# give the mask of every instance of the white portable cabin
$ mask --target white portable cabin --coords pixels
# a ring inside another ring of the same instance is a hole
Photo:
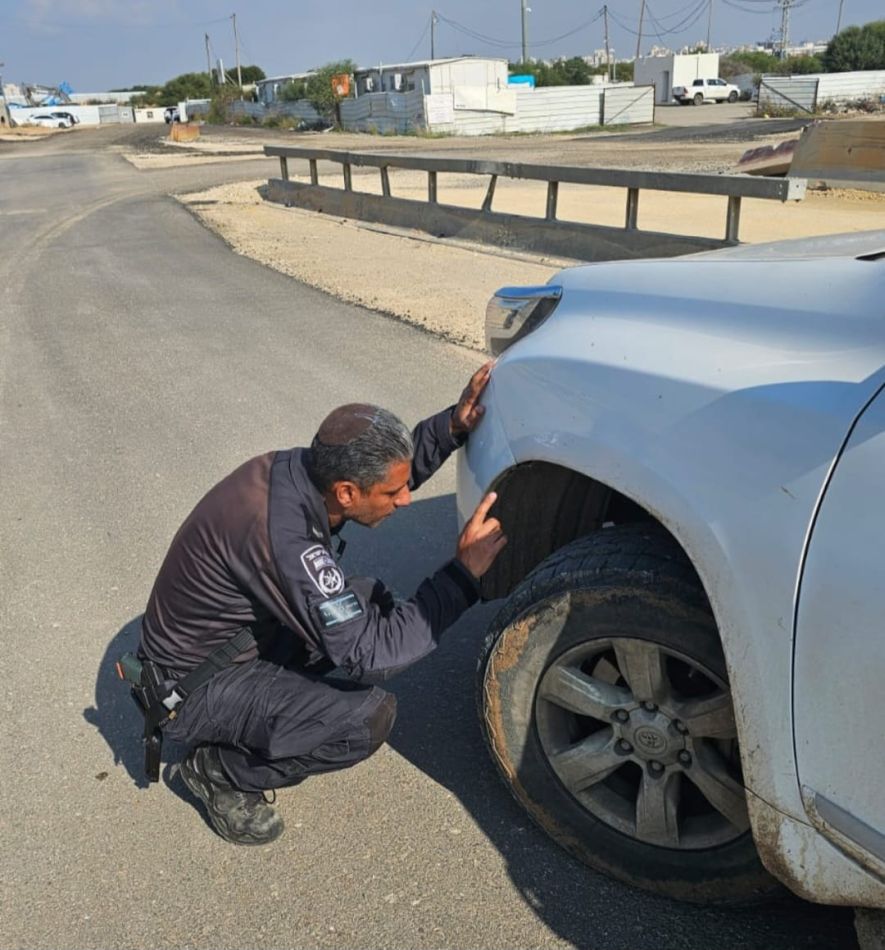
[[[695,79],[719,78],[719,53],[699,53],[697,54],[672,54],[661,56],[643,57],[636,60],[634,66],[634,82],[636,86],[655,85],[655,103],[664,104],[672,101],[672,87],[680,85],[689,86]]]

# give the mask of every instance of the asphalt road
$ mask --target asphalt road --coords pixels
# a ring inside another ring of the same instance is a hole
[[[476,609],[448,634],[440,651],[393,682],[401,713],[390,745],[357,769],[315,779],[279,795],[288,833],[270,848],[236,849],[215,836],[173,772],[183,750],[169,745],[163,783],[143,788],[136,712],[113,676],[112,660],[135,642],[138,619],[171,535],[201,493],[246,457],[266,449],[304,443],[330,406],[352,400],[376,400],[413,421],[452,400],[480,357],[385,318],[336,301],[236,255],[165,194],[264,172],[272,162],[140,173],[104,149],[115,133],[0,148],[0,334],[0,492],[3,744],[0,754],[0,946],[29,948],[578,947],[598,950],[849,948],[855,944],[849,911],[810,906],[790,897],[765,907],[705,910],[653,898],[590,872],[551,844],[513,804],[484,752],[473,710],[472,675],[477,642],[493,608]],[[376,532],[349,530],[348,570],[379,575],[404,593],[450,554],[455,537],[452,463],[405,510]]]

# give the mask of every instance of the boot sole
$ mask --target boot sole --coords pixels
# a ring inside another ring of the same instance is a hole
[[[279,830],[272,837],[260,838],[246,834],[235,835],[230,831],[223,813],[215,809],[212,804],[211,786],[185,761],[180,764],[179,773],[186,786],[195,796],[201,800],[206,808],[211,823],[216,832],[225,840],[234,844],[258,846],[268,844],[275,840],[279,837],[283,830],[282,823]]]

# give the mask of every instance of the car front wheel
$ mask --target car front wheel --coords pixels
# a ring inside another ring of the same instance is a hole
[[[728,96],[728,102],[731,103],[738,101],[739,96],[738,92],[732,90]]]
[[[752,839],[741,773],[732,698],[717,629],[698,576],[670,536],[657,526],[632,524],[606,529],[576,541],[552,555],[518,586],[490,627],[478,672],[478,699],[486,740],[508,786],[533,819],[561,845],[588,865],[631,884],[678,899],[723,903],[756,899],[780,888],[761,865]]]
[[[704,98],[701,93],[697,93],[693,98],[694,105],[699,106],[703,104]]]

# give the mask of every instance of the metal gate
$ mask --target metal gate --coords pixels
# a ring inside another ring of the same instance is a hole
[[[99,124],[111,124],[120,122],[119,110],[117,105],[98,105]]]
[[[758,105],[760,111],[770,108],[797,110],[811,114],[816,110],[819,79],[815,77],[787,77],[767,76],[762,78],[760,85]]]
[[[649,123],[654,122],[654,108],[655,88],[652,84],[645,86],[616,86],[604,88],[602,100],[602,125]]]

